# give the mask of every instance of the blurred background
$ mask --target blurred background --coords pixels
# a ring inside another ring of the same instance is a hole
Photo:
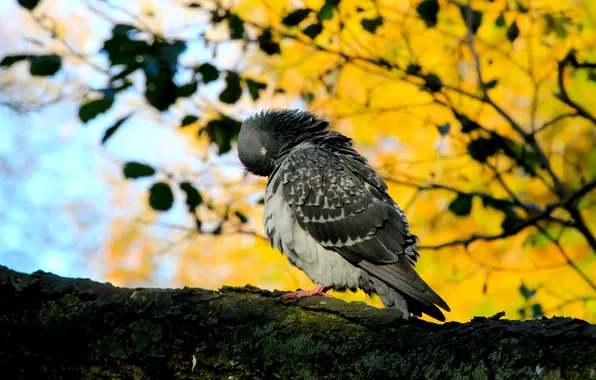
[[[306,109],[330,120],[334,128],[354,139],[354,145],[389,184],[390,193],[406,212],[413,232],[421,238],[419,273],[452,307],[447,320],[466,321],[477,315],[489,316],[504,309],[508,318],[528,319],[556,315],[572,316],[596,322],[596,5],[591,0],[406,0],[384,1],[328,0],[307,1],[207,0],[8,0],[0,3],[0,264],[28,273],[39,269],[70,277],[87,277],[121,286],[216,288],[249,284],[271,289],[312,288],[312,282],[266,242],[262,226],[264,179],[246,174],[236,156],[236,137],[242,120],[257,111],[275,107]],[[332,293],[337,297],[380,305],[380,301],[360,293]]]

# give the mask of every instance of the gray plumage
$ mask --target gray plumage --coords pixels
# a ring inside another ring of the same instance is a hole
[[[238,155],[247,170],[257,175],[269,177],[265,193],[264,225],[271,244],[285,254],[292,264],[303,270],[313,281],[335,290],[362,289],[368,294],[378,294],[385,306],[399,308],[407,319],[410,313],[419,316],[424,313],[439,320],[445,320],[444,316],[437,306],[449,311],[447,303],[419,277],[413,267],[419,256],[416,249],[417,237],[411,233],[405,214],[387,193],[387,186],[367,163],[366,159],[349,146],[349,137],[328,129],[328,122],[304,111],[292,110],[269,110],[255,115],[243,123],[238,140]]]

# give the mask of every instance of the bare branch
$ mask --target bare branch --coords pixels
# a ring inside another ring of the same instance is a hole
[[[467,246],[473,242],[478,240],[489,241],[499,240],[516,234],[529,226],[536,226],[539,221],[548,218],[555,209],[562,207],[567,207],[573,204],[582,197],[596,187],[596,178],[594,178],[574,193],[557,202],[552,203],[547,206],[544,211],[529,218],[510,229],[499,234],[492,235],[476,234],[472,234],[469,238],[457,239],[449,242],[428,246],[419,246],[418,249],[439,249],[451,246],[462,245]]]
[[[571,99],[565,88],[564,78],[565,66],[570,65],[577,69],[578,68],[596,68],[596,63],[579,63],[576,59],[573,49],[558,65],[558,84],[560,92],[556,95],[558,99],[577,111],[578,114],[589,120],[596,125],[596,117],[590,113],[576,102]]]

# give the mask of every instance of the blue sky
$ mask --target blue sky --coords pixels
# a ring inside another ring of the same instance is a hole
[[[186,113],[199,113],[192,106],[180,107],[175,111],[166,113],[161,120],[146,113],[135,115],[102,147],[99,142],[106,128],[131,110],[120,105],[84,126],[77,119],[77,104],[62,102],[34,112],[19,113],[0,105],[0,264],[22,272],[32,272],[39,269],[70,277],[90,277],[101,280],[101,253],[115,215],[133,215],[139,210],[133,201],[127,210],[117,209],[111,199],[112,183],[125,182],[121,174],[121,163],[132,160],[166,167],[190,163],[200,170],[202,164],[196,155],[174,131],[175,121]],[[14,39],[16,24],[3,22],[0,33],[10,37],[0,42],[0,57],[32,48],[24,39]],[[233,45],[224,44],[214,61],[219,67],[232,68],[238,54]],[[225,173],[237,177],[241,172],[235,153],[222,157],[211,156],[214,162],[226,165]],[[0,5],[0,21],[7,21],[22,11],[15,1],[2,1]],[[182,59],[211,60],[211,53],[198,44],[191,44]],[[137,199],[151,183],[147,181],[135,181],[125,185],[131,199]],[[184,205],[179,206],[163,216],[163,222],[179,223],[184,215]],[[168,281],[168,274],[172,275],[175,262],[164,261],[155,281]],[[81,2],[60,1],[59,13],[76,12]],[[93,27],[98,36],[104,36],[111,26],[98,20]],[[222,84],[216,83],[202,92],[214,100]],[[11,99],[12,94],[4,94],[0,89],[0,103]],[[101,78],[90,76],[87,81],[101,83]],[[294,102],[293,107],[304,108],[303,102]],[[29,73],[21,70],[25,82]],[[246,110],[239,117],[254,110]],[[15,94],[22,98],[24,94]]]

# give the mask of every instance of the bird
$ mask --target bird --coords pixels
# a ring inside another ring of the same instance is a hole
[[[238,158],[247,171],[257,176],[268,177],[264,197],[263,223],[267,237],[272,246],[286,255],[291,264],[302,270],[317,285],[312,289],[284,294],[283,299],[296,299],[313,296],[327,296],[327,290],[341,291],[362,289],[368,295],[378,295],[385,307],[398,309],[406,321],[412,315],[419,317],[425,314],[439,321],[445,321],[445,316],[439,308],[450,312],[449,305],[416,273],[415,264],[420,256],[417,250],[418,237],[411,233],[405,213],[389,195],[387,184],[378,176],[365,157],[352,148],[352,139],[332,129],[329,121],[305,110],[289,109],[267,109],[250,116],[242,122],[237,141]]]

